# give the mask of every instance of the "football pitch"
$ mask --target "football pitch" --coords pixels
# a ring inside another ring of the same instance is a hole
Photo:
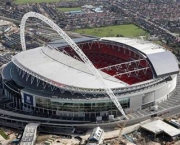
[[[16,5],[17,4],[21,4],[34,3],[38,3],[47,2],[45,3],[53,2],[57,2],[70,1],[78,1],[76,0],[15,0]]]
[[[78,29],[73,32],[76,32],[81,34],[85,34],[99,37],[116,37],[117,35],[127,37],[133,37],[144,36],[148,34],[148,32],[147,32],[133,24],[128,24],[124,25],[118,25],[103,27],[94,28],[84,29]]]

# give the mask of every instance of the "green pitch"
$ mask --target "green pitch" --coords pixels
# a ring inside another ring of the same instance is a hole
[[[33,3],[37,3],[48,2],[46,3],[53,2],[57,2],[70,1],[78,1],[76,0],[15,0],[16,5],[17,4],[22,4]]]
[[[74,31],[77,32],[81,34],[85,34],[90,35],[101,37],[116,37],[118,35],[126,37],[135,37],[147,35],[148,33],[142,29],[138,27],[133,24],[129,24],[125,25],[118,25],[103,27],[96,28],[84,29],[78,29]]]
[[[76,7],[72,8],[56,8],[60,11],[65,12],[73,11],[77,11],[83,9],[80,7]]]

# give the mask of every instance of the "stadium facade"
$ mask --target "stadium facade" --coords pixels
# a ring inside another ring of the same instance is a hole
[[[6,115],[11,116],[15,120],[22,120],[25,122],[37,122],[46,124],[70,126],[81,126],[88,127],[93,124],[105,125],[109,123],[116,124],[118,120],[125,119],[119,110],[107,93],[101,82],[97,78],[89,69],[76,52],[64,40],[60,40],[48,44],[48,45],[21,52],[12,57],[12,60],[2,68],[2,77],[4,93],[7,101],[4,107]],[[83,37],[74,39],[74,41],[95,67],[103,78],[106,86],[112,90],[123,109],[126,114],[153,106],[169,98],[173,93],[176,87],[177,77],[179,70],[177,61],[175,57],[171,52],[166,50],[161,46],[146,41],[128,38],[117,37],[101,38]],[[7,108],[16,109],[11,114]]]

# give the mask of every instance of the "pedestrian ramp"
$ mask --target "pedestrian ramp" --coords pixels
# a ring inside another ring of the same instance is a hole
[[[20,142],[20,145],[35,145],[35,143],[37,136],[37,129],[40,124],[38,123],[30,123],[26,125],[24,130],[22,138]]]

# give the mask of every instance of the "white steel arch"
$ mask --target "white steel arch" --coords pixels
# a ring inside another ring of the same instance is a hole
[[[82,51],[70,37],[57,25],[51,20],[48,18],[38,13],[32,12],[27,12],[23,17],[21,21],[20,28],[20,37],[21,41],[22,49],[24,52],[26,50],[25,37],[25,26],[26,20],[30,17],[32,17],[37,18],[41,20],[47,24],[61,36],[73,49],[79,56],[84,62],[88,67],[90,70],[96,77],[100,82],[101,84],[104,88],[112,101],[125,118],[128,119],[128,118],[124,112],[123,108],[122,107],[118,101],[117,97],[116,97],[111,89],[106,85],[104,80],[102,76],[101,76],[99,72],[94,66],[84,53]]]

